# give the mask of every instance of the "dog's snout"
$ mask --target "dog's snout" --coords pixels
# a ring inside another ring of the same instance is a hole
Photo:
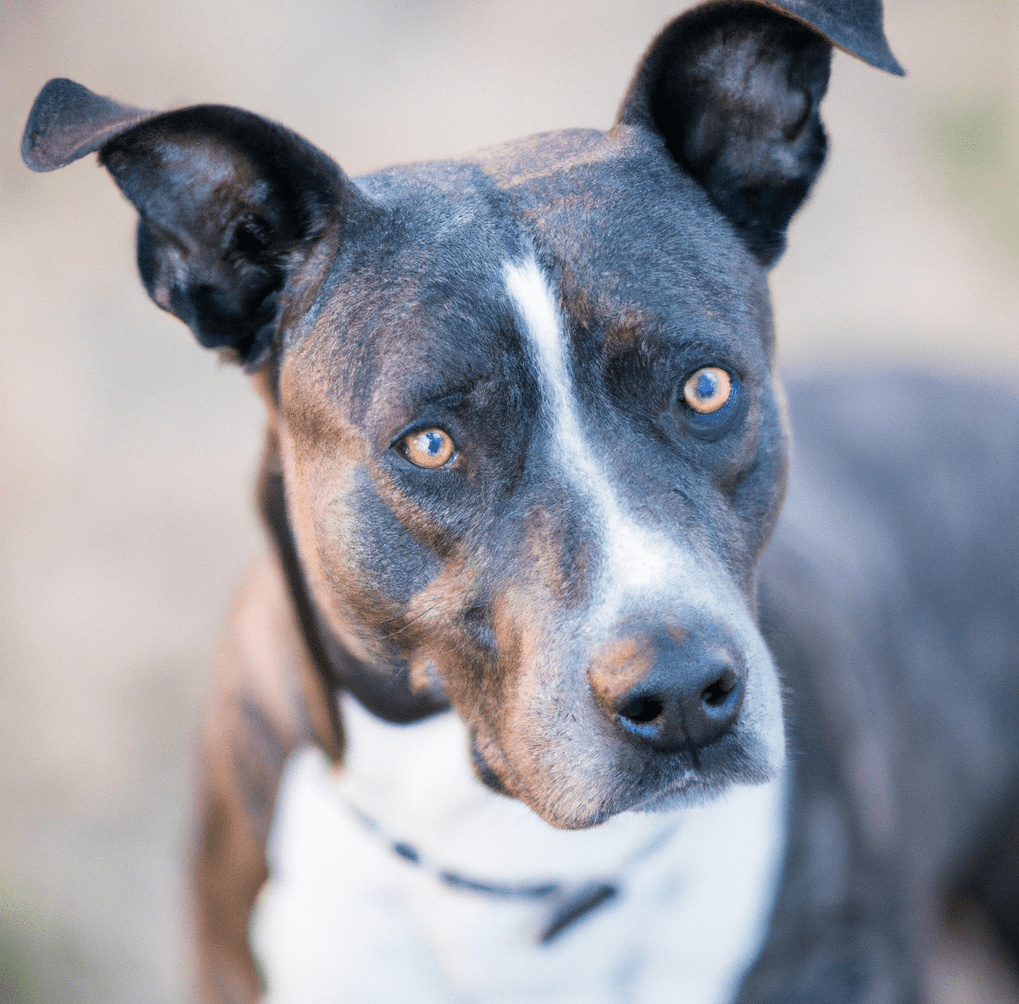
[[[723,647],[688,640],[681,644],[667,643],[652,646],[650,651],[636,651],[627,668],[613,662],[598,662],[589,673],[592,690],[602,709],[625,737],[661,751],[696,751],[721,738],[736,723],[743,704],[746,674],[742,660]]]

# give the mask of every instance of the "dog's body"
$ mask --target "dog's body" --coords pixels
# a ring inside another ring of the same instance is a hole
[[[266,874],[265,843],[287,757],[311,742],[344,767],[335,779],[312,759],[294,762],[274,840],[275,869],[254,921],[271,1000],[905,1002],[918,998],[927,924],[940,894],[965,892],[986,910],[1009,950],[1019,952],[1016,867],[1019,545],[1014,527],[1019,419],[1015,403],[966,386],[871,379],[822,384],[792,395],[795,459],[784,518],[787,454],[782,396],[772,377],[772,335],[765,272],[781,251],[786,226],[824,161],[820,116],[832,41],[887,69],[897,69],[880,30],[880,4],[788,1],[786,14],[755,3],[712,3],[677,19],[649,49],[612,130],[545,134],[461,161],[399,168],[351,181],[325,155],[279,127],[239,110],[205,107],[160,115],[122,106],[62,80],[47,85],[30,117],[23,149],[30,166],[49,170],[95,150],[140,212],[138,260],[150,296],[248,367],[270,413],[260,504],[277,547],[243,589],[228,630],[207,727],[202,839],[196,873],[201,992],[208,1001],[252,1000],[259,993],[246,924]]]
[[[588,1001],[727,1001],[750,968],[741,1001],[910,1001],[929,961],[931,926],[949,894],[962,892],[992,912],[1004,938],[1014,938],[1017,844],[1015,713],[1019,688],[1013,666],[1018,564],[1013,518],[1019,437],[1019,407],[1013,397],[970,384],[875,375],[791,383],[789,388],[795,455],[786,503],[762,565],[762,625],[783,675],[792,760],[785,787],[754,787],[744,813],[738,801],[668,814],[626,815],[649,826],[631,845],[606,838],[601,847],[570,846],[569,838],[602,836],[601,828],[554,839],[531,832],[526,809],[467,784],[467,762],[434,730],[445,715],[413,726],[369,725],[355,707],[347,781],[331,779],[313,761],[300,763],[281,821],[274,878],[256,915],[256,943],[285,1000],[333,1000],[355,972],[364,1000]],[[557,880],[574,896],[606,881],[618,890],[615,898],[547,946],[539,938],[561,901],[449,886],[437,874],[449,867],[475,882],[520,888]],[[329,944],[353,945],[341,970],[327,954]],[[373,904],[351,916],[328,908],[339,900]],[[409,841],[426,864],[406,860],[392,845]],[[380,913],[378,927],[358,922]]]

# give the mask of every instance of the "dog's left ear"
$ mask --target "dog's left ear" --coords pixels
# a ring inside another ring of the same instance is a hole
[[[237,108],[209,105],[163,113],[143,111],[96,94],[68,79],[55,79],[45,85],[32,108],[22,142],[22,158],[34,171],[54,170],[95,151],[139,214],[137,253],[140,275],[153,301],[186,322],[202,345],[223,350],[253,370],[271,354],[279,328],[283,292],[295,288],[302,266],[330,234],[336,235],[344,214],[360,196],[336,163],[308,142],[274,122]]]
[[[828,145],[818,109],[829,79],[832,43],[889,72],[902,73],[883,35],[881,0],[722,0],[697,7],[672,22],[651,45],[637,71],[618,116],[621,124],[645,126],[659,133],[676,162],[702,185],[713,202],[732,222],[750,250],[766,266],[774,263],[783,250],[788,222],[806,196],[823,163]]]

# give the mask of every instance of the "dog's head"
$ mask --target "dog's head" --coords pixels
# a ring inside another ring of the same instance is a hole
[[[140,213],[137,260],[151,298],[186,322],[203,345],[224,349],[252,371],[266,399],[284,473],[289,519],[311,602],[332,651],[338,680],[399,697],[398,718],[452,704],[469,725],[478,774],[560,827],[586,827],[622,810],[683,802],[775,776],[785,755],[778,677],[755,623],[755,570],[783,498],[786,449],[780,397],[772,376],[772,330],[765,271],[782,250],[785,229],[821,167],[827,145],[817,109],[827,86],[832,41],[881,66],[898,69],[881,33],[879,0],[845,4],[785,0],[777,4],[713,2],[681,16],[649,47],[612,130],[548,133],[457,161],[400,167],[351,180],[325,155],[279,125],[236,109],[208,105],[162,114],[127,108],[64,80],[47,84],[31,114],[22,150],[30,166],[45,171],[95,151]]]

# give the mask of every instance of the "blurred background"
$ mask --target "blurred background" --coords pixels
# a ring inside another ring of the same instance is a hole
[[[187,977],[183,877],[191,824],[192,753],[218,627],[243,568],[264,545],[250,500],[260,443],[261,409],[241,374],[198,349],[185,329],[146,300],[133,263],[134,213],[91,158],[51,175],[32,175],[20,162],[17,142],[32,99],[48,77],[68,76],[138,107],[167,108],[201,102],[234,103],[282,121],[309,137],[354,175],[396,161],[454,155],[520,135],[565,126],[609,126],[642,48],[684,4],[675,0],[370,0],[182,0],[137,4],[122,0],[8,0],[0,5],[0,852],[0,1001],[168,1002],[181,1000]],[[909,76],[899,80],[837,54],[825,115],[832,140],[828,169],[790,231],[790,249],[772,275],[781,360],[786,370],[907,366],[1013,382],[1019,369],[1019,4],[1014,0],[886,0],[888,37]],[[982,957],[962,940],[943,952],[939,1002],[991,1001]]]

